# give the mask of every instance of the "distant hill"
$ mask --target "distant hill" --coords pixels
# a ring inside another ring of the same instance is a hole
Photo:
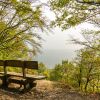
[[[50,68],[52,68],[56,65],[55,64],[61,63],[62,60],[66,60],[66,59],[70,60],[74,60],[72,59],[76,56],[76,52],[72,50],[44,50],[43,53],[39,54],[38,53],[38,57],[37,55],[34,59],[40,61],[38,62],[43,62],[45,64]]]

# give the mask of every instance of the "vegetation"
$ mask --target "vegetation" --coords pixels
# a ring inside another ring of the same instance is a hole
[[[54,80],[59,81],[63,81],[64,83],[68,83],[73,80],[70,80],[72,76],[73,71],[74,73],[73,67],[74,65],[70,62],[66,61],[62,61],[62,64],[57,64],[53,70],[51,71],[50,75],[50,79],[56,81]]]
[[[38,29],[43,31],[47,29],[46,20],[45,22],[44,18],[42,14],[42,10],[41,9],[42,5],[40,4],[33,7],[32,8],[32,4],[34,4],[38,1],[37,0],[33,2],[32,2],[28,0],[0,0],[0,59],[14,59],[25,58],[27,55],[27,60],[29,56],[30,51],[32,56],[32,54],[34,55],[38,52],[41,46],[40,42],[41,38],[37,32],[36,30]]]
[[[54,67],[50,73],[50,80],[61,82],[65,84],[67,84],[73,87],[82,91],[89,92],[100,92],[100,57],[96,56],[95,58],[96,53],[94,52],[93,51],[93,50],[86,48],[88,49],[82,50],[81,50],[79,55],[75,61],[74,63],[67,61],[62,61],[62,64],[59,64]]]
[[[50,7],[51,9],[55,14],[56,18],[55,20],[51,22],[51,27],[59,26],[60,27],[64,30],[75,26],[80,24],[86,22],[93,24],[98,27],[98,30],[90,30],[92,31],[87,30],[83,30],[81,34],[82,34],[86,42],[82,41],[82,42],[75,39],[73,39],[74,43],[77,43],[81,45],[84,45],[85,47],[79,51],[77,56],[73,62],[69,62],[68,60],[62,61],[62,64],[56,64],[54,68],[50,70],[42,63],[39,64],[39,70],[37,71],[33,71],[29,70],[28,73],[35,73],[41,75],[41,74],[46,76],[48,80],[63,82],[61,83],[67,84],[81,91],[90,92],[100,92],[100,29],[100,0],[49,0]],[[0,0],[0,59],[23,59],[32,60],[31,58],[35,55],[40,51],[41,43],[42,38],[41,37],[38,33],[40,30],[45,31],[50,29],[48,25],[47,26],[48,22],[43,15],[42,10],[43,5],[41,2],[37,3],[38,0]],[[20,69],[14,69],[10,68],[9,71],[13,71],[20,72]],[[39,30],[38,32],[36,31]]]
[[[80,0],[82,1],[78,0],[50,0],[51,7],[53,12],[54,12],[56,16],[56,21],[55,19],[52,23],[52,25],[61,27],[63,29],[67,29],[73,26],[79,25],[81,23],[86,22],[98,24],[100,25],[99,21],[100,23],[100,21],[98,17],[100,10],[99,8],[100,4],[100,0]],[[90,3],[91,1],[92,3],[92,4]],[[97,3],[98,5],[95,4]]]
[[[83,30],[82,34],[85,40],[86,41],[79,41],[75,39],[72,39],[73,42],[85,46],[83,49],[79,51],[76,59],[75,60],[74,64],[71,65],[70,68],[68,66],[70,65],[63,64],[67,67],[64,67],[62,63],[62,65],[59,64],[55,66],[51,73],[51,79],[58,81],[66,80],[67,84],[74,86],[83,91],[94,92],[100,92],[100,69],[100,33],[99,29],[95,31],[94,30],[88,31],[90,30]],[[100,4],[100,0],[50,0],[52,10],[53,10],[56,16],[56,20],[53,21],[51,25],[56,26],[58,26],[62,28],[62,30],[78,25],[81,23],[87,22],[93,24],[99,28],[100,28],[100,17],[99,19],[100,13],[100,8],[99,10]],[[69,69],[68,72],[64,70],[67,69],[65,68]],[[66,78],[63,76],[66,75]],[[70,76],[69,78],[67,77]],[[71,81],[68,81],[69,80]]]

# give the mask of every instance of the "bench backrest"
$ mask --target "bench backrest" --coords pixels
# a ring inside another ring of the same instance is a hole
[[[38,62],[36,61],[28,61],[14,60],[0,60],[0,66],[3,66],[8,67],[6,66],[15,67],[25,68],[32,69],[38,69]]]
[[[0,60],[0,66],[4,66],[5,61],[4,60]]]
[[[3,66],[4,68],[4,75],[6,76],[7,75],[7,71],[6,67],[10,67],[8,66],[13,67],[18,67],[22,68],[23,77],[25,78],[26,76],[26,71],[25,70],[26,68],[31,69],[38,69],[38,62],[36,61],[28,61],[14,60],[0,60],[0,66]]]

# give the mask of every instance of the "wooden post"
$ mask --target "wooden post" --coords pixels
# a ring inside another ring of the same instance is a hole
[[[6,64],[6,62],[4,62],[4,75],[7,75]]]
[[[4,61],[4,75],[3,82],[3,86],[6,87],[8,86],[7,81],[7,72],[6,65],[6,61]]]
[[[25,61],[24,63],[23,61],[24,65],[22,68],[23,77],[25,78],[26,76],[25,65]]]
[[[24,79],[26,76],[25,68],[23,66],[22,71]]]

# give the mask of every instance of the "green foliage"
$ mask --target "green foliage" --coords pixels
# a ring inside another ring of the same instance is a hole
[[[83,87],[83,90],[88,91],[90,91],[88,89],[92,88],[96,87],[94,88],[98,87],[98,84],[100,84],[100,79],[98,79],[98,78],[100,74],[100,69],[99,71],[100,63],[100,58],[98,54],[99,53],[95,51],[95,53],[93,49],[87,48],[85,49],[83,49],[80,54],[80,57],[77,59],[79,59],[77,63],[78,66],[76,67],[78,67],[76,71],[77,73],[77,77],[76,77],[78,81],[79,86],[82,90]],[[92,89],[93,92],[98,91],[100,90],[94,89],[96,90]]]
[[[82,3],[92,4],[95,5],[96,4],[100,5],[100,0],[80,0],[82,1],[78,0],[77,1],[77,2]]]
[[[53,8],[53,9],[62,8],[63,7],[71,1],[69,0],[51,0],[51,4]]]
[[[47,68],[43,63],[39,63],[39,68],[38,73],[42,74],[43,73],[47,70]]]
[[[98,38],[96,34],[96,37],[97,38],[93,39],[91,46],[93,46],[93,48],[88,46],[89,47],[86,47],[79,51],[77,57],[76,56],[74,64],[68,61],[62,61],[62,64],[60,64],[56,65],[54,69],[51,70],[50,75],[50,80],[63,82],[64,83],[68,84],[77,89],[81,91],[88,92],[100,92],[100,87],[99,89],[100,85],[100,55],[99,46],[96,45],[100,45],[100,42],[95,42],[94,40],[98,41],[99,40],[95,40]],[[90,35],[90,33],[85,33],[88,35]],[[93,33],[97,34],[95,32]],[[90,36],[89,39],[91,39]],[[99,33],[97,32],[98,35]],[[92,32],[91,34],[93,35]]]
[[[35,30],[37,30],[38,29],[43,31],[47,29],[46,22],[44,19],[45,19],[42,14],[43,14],[41,9],[42,5],[37,5],[33,7],[32,6],[32,2],[31,2],[28,0],[1,0],[0,3],[0,36],[0,54],[2,54],[0,59],[10,59],[12,57],[14,59],[18,59],[19,57],[21,58],[25,58],[26,55],[28,60],[29,54],[31,51],[33,54],[34,55],[38,52],[41,46],[40,41],[41,43],[41,38],[38,33],[37,34]],[[2,56],[5,55],[4,57]]]
[[[55,13],[56,17],[56,18],[51,24],[51,26],[59,26],[63,29],[66,29],[77,25],[86,21],[87,23],[87,21],[92,22],[90,21],[94,22],[96,21],[92,20],[94,17],[94,15],[96,19],[98,17],[95,15],[98,15],[100,11],[99,9],[100,3],[100,1],[98,0],[94,1],[96,0],[92,1],[86,0],[87,1],[73,0],[50,0],[51,7],[53,12]],[[98,7],[96,4],[96,3],[99,5]]]
[[[62,81],[64,83],[71,83],[72,79],[71,81],[72,77],[72,74],[74,70],[73,68],[74,68],[72,63],[67,61],[62,61],[62,64],[60,64],[56,65],[54,69],[53,68],[50,74],[50,79],[56,81]]]
[[[46,76],[46,79],[49,79],[50,76],[49,75],[50,71],[49,70],[46,66],[46,65],[41,62],[40,64],[39,62],[39,67],[38,71],[37,71],[39,75],[43,75]]]
[[[62,73],[60,72],[62,72],[61,68],[62,66],[58,64],[58,65],[55,66],[54,70],[51,71],[50,76],[50,80],[57,81],[61,80],[62,78]]]

